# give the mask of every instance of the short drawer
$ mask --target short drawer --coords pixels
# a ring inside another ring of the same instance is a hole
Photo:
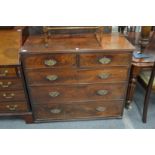
[[[124,99],[125,92],[126,88],[126,86],[123,82],[122,84],[105,84],[83,85],[79,85],[73,86],[75,85],[68,86],[70,85],[63,87],[65,86],[49,86],[39,87],[41,86],[34,87],[30,87],[29,90],[31,97],[32,103],[36,104],[40,104],[52,102],[67,101],[67,102],[74,101],[81,101],[100,100],[117,100]]]
[[[114,117],[119,117],[122,115],[123,103],[120,101],[115,101],[111,102],[86,102],[70,104],[51,104],[45,105],[47,104],[41,105],[35,105],[33,106],[34,116],[36,120],[55,120],[74,119],[85,119],[95,118]]]
[[[75,67],[76,65],[76,54],[44,54],[40,55],[42,54],[34,55],[33,54],[31,55],[24,56],[24,64],[26,68],[47,68],[62,67],[60,68],[65,67]]]
[[[131,61],[131,54],[109,54],[100,53],[96,54],[80,54],[80,67],[95,67],[116,66],[129,66],[129,65]]]
[[[21,101],[25,100],[25,95],[24,90],[9,90],[5,91],[0,91],[0,102],[15,101]]]
[[[26,102],[24,101],[18,102],[20,101],[16,102],[3,102],[5,103],[1,102],[3,103],[0,102],[0,113],[12,113],[21,112],[25,112],[29,111],[29,108]]]
[[[18,79],[11,78],[13,79],[9,78],[11,79],[0,79],[0,90],[6,90],[15,89],[15,90],[19,89],[23,89],[22,80],[17,78]]]
[[[1,68],[0,66],[0,79],[3,78],[16,77],[17,77],[17,71],[15,67],[5,67]]]

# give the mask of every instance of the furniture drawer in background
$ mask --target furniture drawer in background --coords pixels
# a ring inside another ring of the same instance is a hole
[[[8,90],[13,89],[18,90],[19,89],[23,89],[23,87],[22,80],[18,78],[17,79],[13,79],[9,78],[11,79],[0,79],[0,91],[3,90]]]
[[[126,84],[122,83],[120,84],[107,84],[81,85],[69,85],[65,87],[63,86],[46,86],[42,87],[38,86],[34,87],[29,87],[32,104],[39,103],[37,104],[42,104],[44,103],[65,101],[69,102],[74,101],[81,101],[100,100],[119,100],[124,99],[124,96],[126,88]]]
[[[62,67],[60,68],[65,67],[75,67],[76,65],[76,54],[41,54],[43,55],[39,54],[35,55],[36,54],[30,54],[32,55],[28,55],[24,56],[24,64],[26,68],[47,68]]]
[[[8,90],[10,91],[6,90],[8,91],[0,91],[0,102],[13,101],[21,101],[25,100],[25,95],[24,90]]]
[[[4,68],[0,67],[0,78],[6,78],[13,77],[17,77],[17,72],[15,67],[2,67]]]
[[[120,101],[115,101],[111,102],[86,102],[70,104],[51,104],[35,105],[33,106],[34,114],[36,120],[46,120],[46,121],[51,119],[52,120],[74,119],[93,118],[116,117],[120,117],[122,114],[122,107],[123,103]]]
[[[6,113],[11,112],[9,113],[23,112],[29,111],[29,108],[26,102],[27,101],[20,101],[22,102],[16,101],[18,102],[3,102],[5,103],[1,102],[3,103],[0,102],[0,113]]]
[[[96,54],[80,54],[80,67],[95,67],[116,66],[129,66],[131,59],[131,54],[110,54],[98,53]]]

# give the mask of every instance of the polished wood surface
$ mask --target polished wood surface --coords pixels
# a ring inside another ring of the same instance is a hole
[[[11,79],[0,79],[0,90],[4,90],[2,91],[7,90],[12,90],[13,89],[18,90],[19,88],[19,90],[23,88],[22,81],[20,78],[14,78],[16,79],[13,78]]]
[[[68,67],[75,67],[76,65],[76,55],[74,54],[52,54],[54,55],[48,54],[40,54],[36,55],[25,55],[26,57],[23,61],[24,64],[27,69],[32,68],[52,68],[59,67],[63,68]],[[50,67],[47,63],[46,65],[46,61],[50,61],[52,60],[56,61],[56,64],[54,65],[50,65]]]
[[[32,122],[32,112],[31,114],[30,109],[29,100],[27,95],[27,91],[25,88],[25,82],[22,74],[22,70],[20,64],[20,56],[19,54],[21,46],[24,42],[26,38],[27,30],[27,28],[21,27],[14,27],[10,29],[5,29],[5,27],[2,29],[0,29],[0,116],[3,117],[19,117],[26,120],[28,123]]]
[[[112,53],[113,54],[111,54],[107,52],[108,53],[104,53],[100,54],[102,53],[88,54],[80,54],[80,67],[99,67],[114,66],[129,66],[131,58],[131,54],[129,53],[130,54],[116,54],[116,55]],[[110,60],[110,62],[108,63],[104,63],[100,62],[100,58],[101,60],[102,58],[106,58]],[[123,53],[123,51],[121,52]]]
[[[0,103],[0,113],[16,113],[21,112],[19,113],[24,112],[28,112],[29,110],[29,108],[26,102],[27,101],[14,101],[13,103],[11,102],[4,102]]]
[[[32,123],[32,116],[31,109],[29,104],[29,100],[27,95],[27,91],[25,88],[24,83],[24,79],[22,75],[21,69],[19,65],[13,66],[15,67],[7,65],[4,69],[4,67],[0,68],[2,74],[3,71],[3,75],[4,75],[4,71],[7,69],[8,71],[6,75],[4,76],[1,76],[0,79],[0,116],[3,117],[8,117],[6,116],[13,117],[18,117],[24,119],[28,123]]]
[[[101,68],[99,69],[97,68],[93,70],[91,69],[84,69],[78,70],[78,83],[105,83],[109,82],[111,83],[124,82],[122,81],[126,82],[128,77],[128,68],[126,67],[113,67],[109,68],[103,68],[105,69]]]
[[[15,65],[20,64],[19,59],[19,53],[21,45],[21,30],[19,29],[17,30],[0,30],[0,65]]]
[[[122,110],[122,104],[124,104],[120,101],[110,102],[105,102],[101,101],[99,102],[85,102],[81,103],[65,104],[48,104],[36,105],[34,106],[35,112],[34,110],[35,116],[35,120],[39,121],[52,121],[56,120],[56,121],[60,120],[64,120],[84,119],[101,119],[111,117],[121,117]],[[57,110],[59,113],[53,112]],[[101,111],[98,110],[102,109],[101,110]]]
[[[29,77],[27,80],[30,86],[41,85],[57,85],[55,84],[63,85],[74,84],[79,83],[77,84],[84,83],[104,83],[109,82],[114,83],[116,82],[127,81],[128,73],[128,68],[126,67],[122,67],[118,68],[116,67],[112,67],[114,68],[94,69],[96,70],[88,69],[51,69],[43,69],[31,70],[27,70],[25,71],[28,77]],[[51,79],[53,75],[57,77],[55,79]]]
[[[102,44],[100,45],[96,39],[94,35],[90,34],[86,35],[79,35],[69,36],[61,35],[57,35],[51,39],[51,44],[50,42],[48,47],[47,49],[44,45],[44,37],[42,36],[30,36],[25,43],[24,47],[22,48],[22,52],[24,53],[27,51],[29,51],[29,53],[33,53],[37,52],[37,53],[41,52],[42,53],[46,52],[53,53],[58,53],[58,51],[62,53],[63,53],[65,49],[65,53],[81,52],[83,52],[84,49],[86,53],[89,50],[95,50],[103,52],[103,51],[110,50],[117,51],[122,50],[120,51],[124,50],[123,54],[127,49],[127,51],[131,51],[134,50],[134,46],[131,45],[128,40],[125,39],[125,37],[117,33],[115,34],[103,34],[102,40]]]
[[[20,101],[25,100],[25,94],[23,90],[9,90],[5,91],[0,91],[0,102],[11,101]]]
[[[18,74],[17,72],[18,72],[16,68],[15,67],[11,67],[7,66],[8,67],[1,67],[0,65],[0,79],[5,78],[17,78]]]
[[[34,116],[36,122],[45,121],[81,119],[102,118],[115,117],[120,118],[123,114],[124,103],[126,94],[129,73],[131,62],[133,46],[122,36],[116,35],[103,35],[102,45],[100,45],[94,35],[83,35],[54,35],[54,37],[50,39],[49,46],[45,48],[44,39],[42,36],[29,37],[25,43],[21,51],[21,58],[25,76]],[[58,108],[63,108],[63,112]]]
[[[95,100],[123,100],[124,98],[125,87],[124,83],[118,84],[106,84],[102,85],[101,83],[99,84],[82,85],[70,86],[65,86],[67,87],[62,86],[42,87],[36,87],[30,88],[32,102],[35,103],[41,104],[45,102],[47,103],[52,102],[61,102],[65,101],[69,102],[78,101],[85,101],[90,100],[88,101]],[[103,95],[98,94],[98,90],[99,92],[100,90],[104,90],[107,91],[107,94]],[[51,94],[53,92],[58,92],[59,94],[58,96],[54,97],[50,96],[50,92]]]

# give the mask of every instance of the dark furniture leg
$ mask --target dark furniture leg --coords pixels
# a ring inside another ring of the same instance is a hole
[[[153,83],[155,75],[155,64],[154,62],[154,66],[153,66],[150,78],[146,91],[144,102],[143,112],[143,116],[142,119],[143,123],[146,123],[147,119],[147,114],[149,102],[150,97]]]
[[[29,124],[30,124],[34,122],[32,113],[28,113],[30,114],[23,115],[23,117],[22,117],[28,125]]]
[[[132,65],[130,73],[130,76],[128,88],[127,92],[126,103],[125,107],[128,109],[131,109],[131,105],[133,98],[134,93],[137,81],[137,78],[141,70],[141,67],[136,66]]]

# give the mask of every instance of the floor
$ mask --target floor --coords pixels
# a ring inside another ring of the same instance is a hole
[[[7,129],[54,129],[143,129],[154,129],[155,127],[155,95],[154,93],[151,97],[150,103],[148,116],[148,120],[146,124],[142,123],[141,119],[142,111],[142,105],[145,91],[143,89],[140,85],[137,85],[136,91],[135,93],[134,100],[133,104],[132,109],[129,110],[125,109],[124,111],[124,115],[122,119],[116,119],[102,120],[86,121],[82,121],[62,122],[47,123],[29,124],[24,124],[26,123],[22,120],[18,119],[0,119],[0,128]]]

